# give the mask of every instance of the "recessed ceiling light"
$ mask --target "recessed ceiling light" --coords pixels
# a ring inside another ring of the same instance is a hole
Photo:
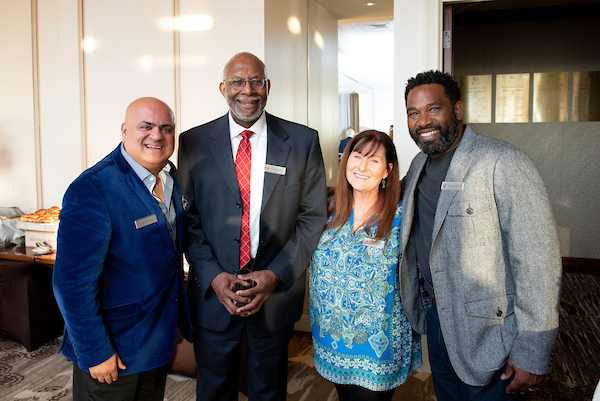
[[[376,5],[376,3],[372,2],[366,2],[368,3],[364,3],[364,5],[370,7]]]

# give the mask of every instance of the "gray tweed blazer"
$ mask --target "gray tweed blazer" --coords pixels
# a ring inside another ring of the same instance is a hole
[[[478,386],[487,384],[495,372],[503,367],[508,359],[519,368],[535,374],[549,374],[558,328],[558,311],[562,267],[557,232],[548,197],[543,183],[532,161],[522,152],[506,142],[481,136],[465,125],[465,132],[451,162],[445,182],[464,182],[464,190],[441,190],[435,216],[430,263],[441,327],[453,368],[466,384]],[[404,250],[401,265],[401,292],[407,317],[417,332],[426,334],[426,312],[431,302],[420,284],[412,226],[415,209],[415,188],[428,155],[420,153],[414,159],[407,175],[403,204],[402,235]]]

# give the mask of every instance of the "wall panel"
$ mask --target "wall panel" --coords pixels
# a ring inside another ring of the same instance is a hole
[[[308,124],[308,49],[307,38],[310,33],[308,29],[308,9],[307,0],[291,0],[287,1],[273,0],[265,0],[265,59],[268,69],[272,87],[267,110],[280,117],[303,124]]]
[[[226,113],[229,108],[219,90],[224,65],[235,54],[244,51],[251,52],[264,61],[265,34],[264,29],[264,2],[260,0],[247,0],[242,2],[233,0],[179,0],[180,17],[183,23],[180,33],[181,93],[181,120],[180,129],[183,131],[216,118]]]
[[[93,165],[116,147],[121,140],[120,126],[124,119],[126,107],[135,99],[146,96],[156,97],[167,103],[171,108],[175,108],[175,67],[173,29],[173,1],[155,0],[84,0],[84,35],[86,42],[85,61],[85,88],[88,166]],[[95,44],[93,51],[86,46],[91,43]]]
[[[422,71],[438,67],[439,63],[432,63],[428,56],[428,29],[432,28],[428,22],[432,22],[434,17],[430,15],[429,1],[415,2],[411,0],[394,0],[394,63],[395,67],[394,84],[394,102],[395,106],[394,122],[395,131],[394,140],[398,155],[400,167],[400,178],[406,174],[412,160],[419,150],[409,135],[406,120],[406,111],[404,93],[407,79]],[[434,25],[433,28],[440,29]]]
[[[600,122],[568,122],[481,124],[472,124],[472,128],[479,133],[504,140],[513,144],[530,156],[538,168],[548,190],[559,232],[562,256],[569,257],[600,259],[600,235],[597,228],[600,205],[600,188],[595,184],[600,173],[600,164],[597,160],[600,149]],[[600,17],[578,13],[576,18],[551,18],[531,21],[483,24],[483,18],[471,17],[479,23],[454,27],[455,77],[459,79],[466,75],[516,73],[556,72],[569,71],[569,111],[571,107],[572,77],[574,71],[600,71]],[[530,94],[530,122],[533,102]],[[522,17],[515,10],[515,16]]]
[[[308,5],[308,101],[308,125],[319,131],[320,142],[323,154],[328,186],[334,186],[337,176],[339,142],[338,137],[339,104],[338,99],[338,22],[331,14],[313,0],[309,0]]]
[[[0,52],[3,56],[0,67],[0,206],[19,206],[23,208],[37,208],[36,173],[36,153],[34,111],[32,28],[32,17],[30,1],[0,1],[0,15],[4,16],[0,25]]]
[[[82,149],[81,103],[79,63],[80,47],[78,24],[78,0],[45,0],[38,2],[38,17],[39,91],[40,117],[42,200],[45,208],[55,205],[61,206],[63,196],[68,186],[85,168],[85,158]]]

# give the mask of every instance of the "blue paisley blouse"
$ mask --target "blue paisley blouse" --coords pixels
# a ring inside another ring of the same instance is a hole
[[[422,365],[420,336],[413,331],[405,315],[399,292],[399,262],[401,255],[400,225],[402,208],[400,203],[394,218],[392,231],[386,243],[385,239],[377,242],[363,229],[353,234],[353,214],[336,235],[337,228],[324,231],[311,261],[309,277],[310,293],[310,315],[316,368],[320,375],[334,383],[357,385],[375,391],[391,390],[405,382],[408,374]]]

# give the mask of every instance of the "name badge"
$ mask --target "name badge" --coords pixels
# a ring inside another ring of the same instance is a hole
[[[265,167],[265,172],[280,175],[285,175],[286,173],[286,167],[279,166],[266,164]]]
[[[464,190],[464,182],[447,182],[443,181],[441,185],[441,190],[461,191]]]
[[[384,247],[385,241],[383,240],[377,240],[366,238],[362,240],[362,243],[363,245],[373,247],[379,249],[383,249]]]
[[[158,222],[158,220],[156,214],[153,214],[134,221],[134,224],[137,230],[144,227]]]

